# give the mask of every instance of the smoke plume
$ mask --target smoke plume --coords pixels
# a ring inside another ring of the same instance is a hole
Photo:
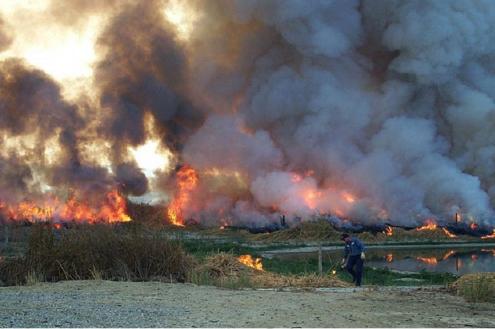
[[[331,215],[358,224],[380,224],[419,225],[429,218],[446,225],[460,215],[464,220],[491,227],[495,226],[495,103],[495,25],[495,5],[492,1],[346,0],[324,1],[280,0],[156,1],[128,1],[122,2],[77,1],[50,5],[45,12],[64,26],[82,28],[86,19],[98,14],[106,18],[98,33],[93,75],[88,94],[69,101],[61,90],[68,86],[17,58],[4,59],[0,64],[0,135],[2,139],[0,186],[18,198],[34,192],[42,195],[44,185],[88,191],[104,190],[117,184],[126,195],[144,195],[152,189],[162,189],[170,198],[184,201],[183,217],[208,224],[227,223],[265,226],[285,214],[291,223],[321,215]],[[153,118],[155,135],[173,156],[170,164],[188,165],[198,173],[198,184],[184,189],[176,170],[162,168],[152,182],[128,150],[144,144],[151,137],[147,117]],[[14,42],[0,21],[0,51],[7,51]],[[95,160],[94,149],[104,158]],[[25,145],[12,151],[11,145]]]

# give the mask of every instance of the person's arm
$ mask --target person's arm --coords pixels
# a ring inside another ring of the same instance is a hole
[[[365,258],[365,245],[360,241],[358,241],[358,246],[360,250],[361,254],[360,252],[360,257],[363,261]]]
[[[343,267],[346,264],[349,253],[350,252],[348,247],[347,244],[346,244],[344,248],[344,253],[343,258],[341,264]]]

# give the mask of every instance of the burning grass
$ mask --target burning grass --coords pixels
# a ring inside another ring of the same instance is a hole
[[[467,236],[459,237],[448,230],[437,226],[430,225],[421,227],[417,229],[406,230],[402,228],[386,226],[383,232],[365,232],[353,234],[362,240],[367,243],[414,242],[449,241],[461,241],[479,240],[478,238]],[[252,239],[256,241],[271,242],[300,241],[324,241],[334,243],[340,243],[341,232],[336,229],[326,220],[311,221],[304,222],[295,227],[270,233],[253,235]]]
[[[467,274],[463,276],[453,283],[450,287],[451,291],[452,291],[458,295],[463,296],[467,301],[472,302],[495,302],[495,273],[474,273],[472,274]]]
[[[18,258],[8,259],[0,263],[0,280],[8,285],[25,284],[30,278],[34,277],[48,281],[93,279],[97,278],[116,280],[132,280],[141,281],[162,278],[169,280],[184,281],[194,264],[193,258],[187,255],[177,243],[155,235],[146,235],[126,232],[117,228],[101,225],[85,226],[70,230],[53,230],[49,225],[35,225],[32,230],[25,256]]]
[[[319,276],[315,274],[301,275],[284,275],[257,269],[247,266],[240,262],[239,258],[229,253],[218,253],[205,258],[204,262],[196,268],[192,282],[199,284],[210,284],[223,287],[236,288],[248,287],[265,288],[298,287],[346,287],[351,285],[334,276]]]

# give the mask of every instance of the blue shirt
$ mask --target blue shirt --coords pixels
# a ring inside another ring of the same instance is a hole
[[[344,258],[346,258],[349,256],[353,256],[360,255],[362,251],[363,253],[365,250],[365,246],[358,238],[352,237],[350,242],[345,244],[344,251]]]

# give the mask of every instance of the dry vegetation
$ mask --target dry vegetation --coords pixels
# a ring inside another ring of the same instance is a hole
[[[21,257],[8,259],[0,263],[0,280],[7,285],[30,283],[34,281],[50,281],[92,279],[133,280],[141,281],[156,278],[164,278],[177,281],[185,281],[190,270],[194,265],[194,260],[181,249],[177,242],[171,241],[159,236],[125,231],[107,226],[92,225],[80,227],[76,229],[56,231],[49,226],[41,225],[35,225],[30,236],[26,253]]]
[[[467,301],[472,302],[495,302],[495,273],[475,273],[471,274],[467,274],[463,276],[453,283],[450,287],[451,291],[459,295],[464,297]]]
[[[270,272],[257,270],[240,263],[236,257],[229,253],[219,253],[207,257],[203,263],[196,268],[193,282],[200,284],[210,284],[234,288],[246,286],[261,288],[302,287],[346,287],[351,286],[347,283],[334,276],[320,276],[313,274],[300,276],[294,275],[283,275]]]
[[[272,233],[252,235],[252,239],[257,241],[270,242],[299,241],[315,241],[340,242],[340,237],[342,232],[338,231],[327,221],[323,220],[318,221],[304,222],[297,226],[289,229],[277,231]],[[462,241],[479,240],[476,238],[463,235],[456,238],[450,238],[439,228],[432,230],[426,230],[418,231],[414,229],[410,230],[399,228],[393,228],[393,236],[388,236],[382,232],[373,233],[369,232],[357,233],[356,236],[368,243],[410,242],[452,241]]]
[[[250,287],[278,288],[283,287],[344,287],[349,285],[335,276],[319,276],[312,274],[299,276],[293,275],[282,275],[270,272],[256,270],[243,264],[231,253],[215,253],[200,261],[185,252],[178,241],[171,241],[162,235],[154,234],[150,231],[133,227],[116,227],[100,225],[85,225],[68,229],[56,230],[47,225],[34,225],[32,229],[25,254],[21,257],[10,258],[0,262],[0,282],[7,285],[27,284],[32,285],[42,281],[79,280],[96,279],[139,281],[155,280],[181,282],[189,282],[233,288]]]

